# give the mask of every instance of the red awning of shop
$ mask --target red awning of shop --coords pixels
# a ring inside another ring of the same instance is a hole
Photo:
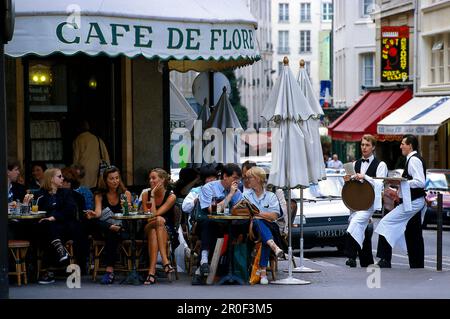
[[[339,140],[353,142],[359,141],[364,134],[371,134],[377,137],[378,141],[392,140],[397,138],[377,134],[377,123],[397,109],[411,99],[414,93],[409,89],[398,90],[369,91],[353,106],[338,118],[328,127],[330,136],[335,140]]]

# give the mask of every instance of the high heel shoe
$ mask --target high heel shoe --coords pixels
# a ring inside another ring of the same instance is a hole
[[[154,274],[150,274],[150,272],[147,276],[146,280],[144,281],[144,285],[152,285],[156,283],[156,276]]]
[[[175,270],[171,265],[172,264],[168,263],[164,265],[163,268],[166,274],[172,273],[176,271]]]

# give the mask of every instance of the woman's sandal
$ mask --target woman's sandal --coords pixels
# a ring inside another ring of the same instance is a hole
[[[169,262],[167,265],[166,263],[163,267],[166,274],[172,273],[176,271],[175,270],[171,265]]]
[[[156,283],[156,278],[154,274],[148,274],[146,279],[144,283],[144,285],[152,285]]]

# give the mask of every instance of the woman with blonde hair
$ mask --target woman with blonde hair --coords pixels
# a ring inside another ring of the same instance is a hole
[[[68,261],[69,255],[63,243],[63,240],[73,239],[76,249],[79,244],[78,236],[79,232],[77,220],[76,221],[77,206],[70,190],[63,188],[63,176],[59,168],[50,168],[45,171],[41,189],[36,195],[40,211],[46,211],[46,217],[39,220],[39,230],[40,234],[39,238],[42,242],[42,247],[52,247],[56,253],[59,263]],[[46,272],[39,278],[39,283],[46,284],[54,282],[53,276],[50,272]]]
[[[99,188],[95,195],[95,211],[88,210],[85,216],[88,219],[100,219],[98,222],[99,227],[105,238],[105,246],[106,272],[101,280],[101,284],[112,284],[115,278],[114,269],[114,265],[117,258],[117,248],[121,240],[126,239],[128,236],[121,224],[111,219],[104,216],[109,216],[111,212],[114,214],[122,213],[122,201],[126,199],[131,207],[131,193],[125,187],[121,179],[120,170],[114,166],[110,166],[103,172],[102,177],[99,182]]]
[[[149,176],[150,182],[150,190],[143,195],[144,209],[150,212],[152,216],[148,221],[145,230],[148,242],[149,262],[148,274],[144,284],[149,285],[156,283],[156,268],[158,250],[162,260],[164,271],[169,275],[175,271],[168,259],[166,247],[169,237],[178,236],[174,227],[174,208],[176,200],[175,194],[171,191],[167,189],[170,180],[169,175],[166,171],[160,168],[156,168],[151,171]]]
[[[260,284],[268,284],[268,282],[266,270],[270,255],[270,249],[274,252],[277,257],[283,257],[285,252],[274,242],[274,234],[279,235],[279,231],[278,226],[275,221],[280,217],[280,205],[277,196],[272,192],[265,190],[266,176],[264,169],[257,167],[251,167],[246,173],[250,190],[244,192],[243,196],[252,203],[259,209],[259,214],[257,214],[253,220],[253,231],[257,233],[261,236],[262,246],[259,268],[259,273],[261,277]]]

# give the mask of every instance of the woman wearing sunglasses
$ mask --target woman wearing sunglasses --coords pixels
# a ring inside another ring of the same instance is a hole
[[[78,235],[79,233],[79,224],[76,219],[77,207],[76,203],[72,195],[70,190],[63,188],[63,177],[60,169],[56,168],[50,168],[45,171],[41,189],[36,196],[38,200],[39,211],[46,211],[46,217],[39,221],[39,227],[41,246],[44,251],[50,246],[56,253],[57,259],[60,263],[68,261],[69,255],[63,243],[70,239],[74,240],[74,247],[79,245]],[[54,282],[54,279],[51,273],[45,272],[38,281],[43,284]]]

